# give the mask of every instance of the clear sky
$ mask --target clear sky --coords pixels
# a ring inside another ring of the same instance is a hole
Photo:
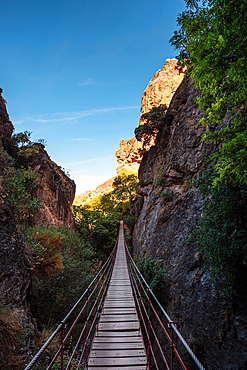
[[[162,67],[166,59],[175,57],[176,53],[170,45],[169,40],[176,28],[176,19],[178,14],[185,9],[184,0],[86,0],[1,0],[1,14],[0,85],[3,89],[3,96],[7,101],[7,110],[14,125],[16,133],[24,130],[33,131],[32,140],[43,138],[47,143],[46,148],[52,160],[69,172],[77,187],[77,194],[90,190],[115,175],[117,165],[115,153],[122,138],[128,139],[134,136],[134,129],[138,125],[142,93],[157,70]]]

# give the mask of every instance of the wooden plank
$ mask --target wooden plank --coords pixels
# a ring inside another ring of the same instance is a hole
[[[96,332],[91,349],[88,367],[89,370],[104,370],[108,369],[121,370],[147,370],[147,360],[143,341],[140,330],[140,326],[134,301],[132,289],[130,281],[124,244],[123,229],[123,224],[121,223],[116,257],[112,275]]]
[[[95,337],[94,340],[93,344],[96,343],[107,343],[118,344],[122,343],[123,345],[126,343],[132,344],[137,343],[141,343],[143,346],[143,341],[141,335],[137,335],[139,336],[124,336],[116,337],[118,336],[111,337],[113,336],[107,337],[103,336],[105,337],[99,336],[101,337]]]
[[[139,341],[138,343],[138,341],[131,343],[129,341],[123,342],[117,342],[113,341],[115,342],[94,342],[92,347],[92,351],[95,350],[109,350],[118,349],[116,350],[123,349],[143,349],[143,343]]]
[[[88,367],[88,370],[146,370],[150,368],[147,368],[147,365],[143,365],[127,366],[120,366],[122,365],[114,366],[110,366],[108,365],[107,367],[103,366],[102,367],[92,366]]]
[[[101,316],[100,322],[112,322],[119,321],[117,322],[128,321],[138,321],[136,314],[128,314],[124,315],[105,315]]]
[[[139,329],[138,331],[115,331],[114,333],[111,331],[97,331],[96,333],[96,337],[130,337],[141,337],[141,336]]]
[[[134,321],[136,322],[108,322],[104,323],[99,322],[98,329],[98,331],[134,331],[139,329],[139,321]]]
[[[90,357],[88,364],[88,366],[117,366],[122,365],[120,366],[127,365],[131,366],[140,365],[145,365],[147,361],[146,358],[147,357],[135,357],[115,358],[92,358]]]
[[[114,314],[123,315],[133,313],[137,314],[136,313],[136,308],[129,308],[125,307],[115,308],[108,308],[104,307],[102,311],[102,315]]]
[[[133,308],[135,307],[135,303],[133,302],[119,302],[109,301],[108,303],[107,301],[104,307],[107,308],[119,308],[117,307],[122,308],[120,307],[125,308],[123,307],[129,308]]]
[[[111,358],[116,358],[135,357],[144,357],[144,359],[146,355],[144,350],[142,349],[128,349],[110,350],[96,350],[92,349],[90,353],[90,359],[97,358],[106,358],[104,357]]]
[[[108,293],[105,299],[105,300],[110,299],[121,300],[132,298],[130,299],[134,300],[132,293],[132,292],[119,291],[115,292],[117,291],[112,291]]]

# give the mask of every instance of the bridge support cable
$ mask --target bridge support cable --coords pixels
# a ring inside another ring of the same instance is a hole
[[[52,367],[61,357],[61,367],[58,369],[64,370],[68,370],[72,362],[75,357],[76,351],[73,352],[69,362],[65,363],[64,358],[64,347],[76,325],[79,324],[79,320],[82,320],[82,316],[85,322],[82,330],[76,344],[77,350],[84,333],[87,326],[95,308],[98,302],[97,310],[92,321],[91,329],[87,335],[87,337],[83,347],[85,352],[85,344],[88,340],[92,329],[92,325],[95,325],[98,316],[102,307],[102,303],[108,287],[114,264],[118,241],[118,237],[111,254],[96,276],[81,296],[58,326],[35,356],[26,367],[25,370],[35,369],[40,369],[42,364],[42,369],[46,368],[48,370],[52,369]],[[52,343],[59,334],[61,335],[61,344],[54,356],[47,365],[43,365],[48,362],[43,358],[47,357],[46,352]],[[83,306],[70,326],[66,335],[65,330],[69,321],[79,308],[81,303]],[[89,302],[92,306],[88,315],[86,311],[89,306]],[[78,368],[82,368],[79,361]],[[96,299],[95,297],[95,293],[97,290]],[[84,319],[85,315],[87,319]]]
[[[172,370],[174,366],[174,359],[176,358],[179,366],[184,370],[188,369],[184,363],[174,343],[174,332],[178,339],[186,350],[194,362],[200,370],[205,370],[203,366],[195,355],[194,353],[182,336],[175,324],[161,305],[144,278],[140,272],[129,252],[125,242],[125,247],[127,252],[129,269],[130,275],[136,303],[141,322],[143,326],[146,335],[147,349],[146,348],[147,354],[151,352],[154,365],[156,369],[164,369],[164,364],[167,370]],[[156,321],[167,339],[169,348],[170,346],[170,360],[168,360],[168,350],[164,351],[155,331],[150,318],[151,316],[156,318]],[[163,359],[163,365],[159,366],[158,362],[155,358],[154,352],[159,354],[159,358]],[[154,306],[154,303],[163,315],[163,319],[160,318]],[[164,317],[167,323],[167,327],[171,332],[170,335],[163,324]],[[157,346],[157,351],[154,351],[153,346]],[[147,324],[149,326],[151,331],[148,332]],[[148,307],[147,309],[145,306],[145,302]],[[164,352],[167,352],[165,356]]]
[[[136,370],[149,370],[148,363],[137,313],[129,276],[124,240],[123,222],[121,220],[120,224],[119,239],[115,262],[111,279],[105,299],[96,332],[91,348],[89,358],[87,365],[87,370],[123,370],[127,369]]]

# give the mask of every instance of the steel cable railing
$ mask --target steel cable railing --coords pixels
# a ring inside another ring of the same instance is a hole
[[[174,354],[177,359],[180,366],[183,370],[187,370],[187,369],[174,343],[173,333],[176,333],[177,337],[183,345],[197,366],[201,370],[205,370],[203,366],[193,352],[178,330],[176,326],[159,302],[144,278],[133,260],[125,243],[127,254],[131,282],[136,303],[139,313],[140,321],[144,329],[146,335],[147,355],[151,352],[153,361],[156,369],[157,370],[159,369],[152,344],[157,344],[158,351],[163,361],[163,366],[165,365],[167,370],[172,370],[174,365]],[[144,299],[145,298],[149,308],[156,319],[166,338],[171,349],[170,354],[170,361],[169,361],[162,348],[150,319],[150,313],[145,306]],[[171,336],[167,331],[152,302],[152,299],[165,317],[169,327],[171,330]],[[146,323],[148,323],[150,329],[149,333],[148,331]],[[152,334],[152,342],[151,339],[151,332]]]
[[[64,369],[64,361],[63,357],[65,344],[79,320],[88,308],[90,301],[94,296],[97,289],[96,297],[89,313],[86,313],[86,319],[79,337],[75,345],[77,350],[90,319],[97,304],[98,303],[97,309],[91,324],[89,331],[86,335],[86,339],[84,343],[82,354],[81,354],[77,369],[79,369],[84,354],[86,350],[88,340],[99,314],[100,309],[109,284],[110,279],[114,264],[117,245],[119,236],[118,237],[112,252],[103,266],[90,284],[66,316],[57,327],[42,347],[26,367],[25,370],[34,369],[42,357],[46,350],[59,333],[61,333],[61,344],[58,349],[53,358],[46,368],[47,370],[51,370],[53,365],[55,364],[59,357],[61,357],[61,370],[68,370],[76,353],[75,347],[74,349],[68,363],[66,365],[66,369]],[[71,325],[66,335],[65,334],[66,323],[68,321],[85,298],[87,299],[84,304],[76,318]]]

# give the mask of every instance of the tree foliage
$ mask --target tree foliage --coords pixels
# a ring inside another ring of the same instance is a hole
[[[99,257],[104,259],[107,254],[111,251],[116,241],[118,230],[120,220],[128,216],[128,211],[130,207],[132,199],[136,192],[136,188],[138,183],[137,174],[125,171],[123,171],[114,179],[113,186],[113,190],[109,192],[94,198],[82,206],[73,205],[73,212],[77,228],[81,235],[87,237],[91,242],[94,247],[96,252]]]
[[[174,33],[171,42],[180,52],[179,57],[181,65],[187,65],[188,71],[195,83],[196,87],[202,89],[203,93],[197,100],[202,110],[208,114],[201,122],[208,128],[203,137],[206,142],[213,141],[217,144],[220,144],[222,149],[211,158],[219,162],[216,168],[219,176],[214,179],[213,185],[226,184],[232,181],[247,184],[247,133],[246,112],[247,90],[247,6],[246,1],[234,0],[211,0],[203,2],[201,7],[197,1],[186,1],[189,8],[178,17],[179,30]],[[216,130],[209,130],[211,123],[217,123]],[[228,124],[221,126],[227,116]]]
[[[156,106],[146,113],[141,116],[141,121],[145,123],[139,125],[135,130],[135,135],[137,140],[142,142],[143,144],[143,148],[145,151],[148,147],[151,141],[155,139],[160,129],[163,127],[165,115],[167,110],[167,106],[164,104],[160,104],[162,105]]]
[[[137,174],[133,172],[129,172],[125,170],[124,170],[117,176],[116,176],[113,182],[113,194],[116,199],[121,202],[131,201],[133,197],[136,193],[136,191],[138,184],[138,178]]]
[[[247,1],[233,0],[210,0],[200,3],[196,0],[187,0],[187,10],[178,16],[178,22],[179,30],[174,33],[171,42],[180,52],[179,56],[180,66],[187,65],[187,74],[191,76],[195,83],[196,88],[200,88],[203,92],[196,100],[199,104],[201,110],[207,113],[201,121],[206,129],[202,137],[205,142],[213,141],[220,149],[210,157],[215,169],[210,173],[206,173],[200,180],[200,189],[204,197],[203,208],[203,214],[196,237],[210,263],[209,271],[213,282],[218,284],[226,294],[230,292],[234,283],[240,275],[246,274],[247,250],[246,218],[247,214],[246,192],[247,180],[247,112],[246,108],[247,98]]]
[[[203,216],[199,224],[199,228],[194,234],[206,257],[209,262],[209,271],[213,283],[219,286],[224,293],[228,294],[232,292],[232,288],[235,284],[235,282],[240,283],[247,274],[247,213],[247,186],[238,183],[225,185],[218,187],[212,187],[213,179],[218,175],[213,171],[208,171],[198,180],[198,185],[204,198],[203,209]]]
[[[41,202],[38,198],[36,194],[36,186],[35,182],[38,176],[31,168],[22,166],[20,167],[16,166],[15,159],[11,156],[4,150],[1,141],[0,144],[0,184],[7,193],[11,201],[13,211],[15,218],[18,223],[21,223],[33,216],[35,210],[39,208]]]
[[[75,232],[67,228],[61,227],[57,228],[44,224],[27,229],[27,243],[29,250],[27,256],[29,259],[32,267],[33,285],[33,291],[31,304],[32,312],[37,321],[39,328],[51,326],[58,323],[65,316],[87,287],[94,275],[94,271],[92,265],[94,254],[92,249],[88,242],[84,240]]]

